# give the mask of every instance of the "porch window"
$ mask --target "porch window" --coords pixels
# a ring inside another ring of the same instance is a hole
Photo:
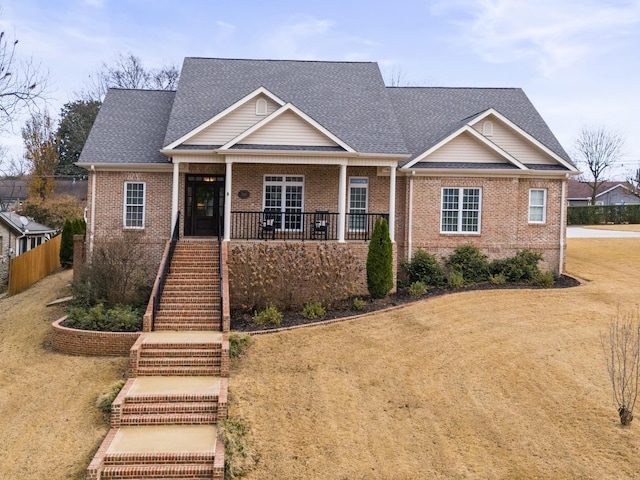
[[[348,230],[352,232],[365,231],[367,227],[368,197],[368,177],[349,177],[349,204],[348,209],[349,213]]]
[[[298,231],[302,230],[302,219],[304,192],[304,176],[270,176],[268,175],[264,177],[264,199],[263,203],[265,211],[276,213],[280,213],[279,218],[276,219],[276,225],[278,230],[287,230]]]
[[[535,223],[544,224],[546,221],[546,196],[547,192],[546,189],[529,189],[529,223]]]
[[[480,233],[481,203],[481,188],[443,188],[442,193],[441,216],[441,233]]]
[[[145,182],[125,182],[124,222],[124,228],[144,228],[145,190]]]

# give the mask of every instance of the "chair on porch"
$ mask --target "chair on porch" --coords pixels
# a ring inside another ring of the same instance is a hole
[[[316,211],[313,216],[313,220],[311,223],[310,235],[311,239],[316,239],[319,235],[321,239],[323,236],[325,241],[328,239],[329,223],[329,211]]]
[[[270,209],[265,209],[263,213],[262,219],[259,224],[259,239],[265,239],[270,233],[271,239],[275,239],[275,234],[278,227],[278,221],[280,216],[280,212]]]

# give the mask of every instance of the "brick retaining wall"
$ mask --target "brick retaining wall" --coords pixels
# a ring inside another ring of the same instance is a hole
[[[83,330],[74,329],[66,327],[60,324],[67,318],[66,316],[52,323],[52,333],[51,342],[53,350],[63,353],[77,355],[100,356],[128,356],[131,348],[142,332],[107,332]]]

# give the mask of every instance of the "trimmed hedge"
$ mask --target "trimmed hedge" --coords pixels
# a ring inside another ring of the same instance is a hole
[[[640,224],[640,204],[633,205],[581,206],[569,206],[567,209],[567,225],[593,225],[613,223],[614,224],[621,224],[625,223],[634,224]]]

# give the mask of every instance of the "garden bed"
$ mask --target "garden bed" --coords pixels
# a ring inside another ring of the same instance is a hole
[[[142,332],[112,332],[74,329],[63,324],[67,317],[65,316],[52,323],[51,345],[54,350],[63,353],[75,355],[100,356],[128,356],[131,347]]]
[[[284,311],[281,325],[256,325],[252,320],[252,314],[247,312],[233,311],[231,317],[231,330],[251,333],[313,324],[332,320],[345,319],[354,316],[373,312],[430,298],[453,293],[478,290],[519,289],[568,288],[580,285],[579,281],[572,277],[565,275],[560,275],[551,287],[539,287],[528,283],[496,285],[486,282],[466,286],[458,288],[432,287],[425,294],[418,296],[409,296],[407,288],[399,288],[397,292],[389,295],[382,299],[373,299],[366,297],[361,297],[364,301],[363,309],[355,310],[351,308],[352,302],[346,302],[328,310],[327,314],[321,318],[313,319],[306,318],[298,311]]]

